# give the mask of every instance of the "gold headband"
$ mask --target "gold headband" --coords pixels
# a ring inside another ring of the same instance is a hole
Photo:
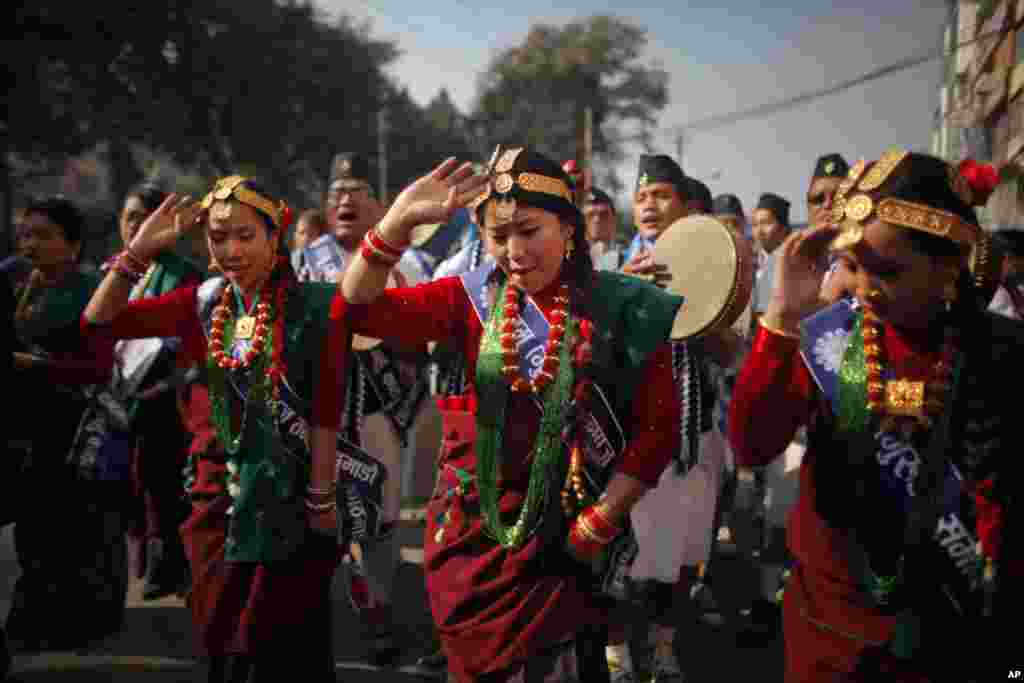
[[[525,191],[550,195],[561,198],[572,204],[573,196],[567,184],[561,179],[525,171],[513,176],[512,169],[517,159],[524,150],[520,148],[503,149],[500,145],[495,149],[488,167],[488,173],[491,178],[484,190],[471,205],[474,211],[480,207],[494,194],[507,195],[517,186]],[[509,220],[514,213],[517,205],[514,198],[504,196],[499,198],[500,206],[496,217],[503,220]]]
[[[841,226],[842,232],[831,245],[834,250],[844,249],[854,245],[863,237],[863,224],[873,216],[888,223],[924,232],[965,245],[974,246],[983,236],[979,227],[965,221],[955,214],[917,203],[891,197],[883,199],[876,204],[867,193],[880,187],[892,173],[910,155],[906,151],[896,149],[887,151],[865,175],[866,164],[859,162],[850,172],[837,191],[833,211],[833,221]],[[855,189],[859,192],[848,197],[848,193]]]
[[[277,204],[242,185],[249,179],[243,176],[236,175],[222,178],[217,181],[213,190],[206,195],[201,204],[202,209],[209,210],[215,201],[224,201],[233,198],[254,208],[268,215],[276,227],[281,228],[284,214],[287,207],[283,201]]]

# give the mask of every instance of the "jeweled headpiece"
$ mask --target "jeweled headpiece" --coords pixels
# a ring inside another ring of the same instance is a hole
[[[833,221],[841,230],[831,246],[833,250],[849,249],[863,239],[865,226],[873,219],[947,239],[962,246],[965,254],[969,254],[969,264],[978,288],[988,289],[995,274],[991,235],[956,211],[958,205],[972,207],[984,205],[998,183],[998,175],[993,167],[968,160],[957,165],[943,164],[940,160],[913,154],[901,149],[890,149],[872,164],[860,159],[850,170],[836,192],[833,209]],[[898,186],[893,193],[880,190],[898,169],[913,163],[921,166],[905,169],[913,180]]]
[[[833,245],[834,249],[849,248],[863,237],[864,225],[874,217],[892,224],[924,232],[968,246],[974,246],[985,232],[977,225],[965,220],[955,213],[943,210],[922,202],[893,196],[882,198],[877,201],[871,195],[883,185],[896,170],[911,157],[908,151],[892,148],[871,165],[863,160],[858,161],[837,189],[833,209],[833,220],[843,230]],[[952,192],[965,204],[972,207],[984,204],[998,183],[998,176],[992,166],[984,167],[968,159],[957,166],[948,165],[945,181]]]
[[[245,183],[249,180],[246,176],[235,175],[219,179],[212,190],[205,196],[200,205],[205,210],[214,210],[215,202],[226,202],[232,198],[250,206],[268,216],[277,228],[287,228],[292,219],[292,212],[284,201],[277,203],[246,187]],[[230,206],[224,206],[225,215],[213,217],[226,218],[230,213]]]
[[[472,206],[478,225],[484,225],[483,209],[490,202],[497,220],[506,221],[512,218],[520,204],[548,210],[561,215],[570,214],[580,221],[578,208],[576,207],[569,177],[557,163],[537,153],[522,147],[508,148],[499,145],[495,150],[487,169],[488,182],[483,191]]]

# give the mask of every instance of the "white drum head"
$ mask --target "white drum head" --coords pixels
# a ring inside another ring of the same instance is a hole
[[[738,254],[734,237],[722,223],[708,216],[701,215],[685,217],[674,222],[656,240],[653,250],[653,261],[666,265],[673,278],[667,282],[666,290],[685,299],[673,323],[671,335],[672,339],[683,339],[703,334],[720,318],[724,310],[732,303],[738,271]]]

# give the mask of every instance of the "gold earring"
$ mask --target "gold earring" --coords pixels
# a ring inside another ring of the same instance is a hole
[[[565,254],[564,258],[567,261],[571,260],[574,250],[574,244],[571,237],[566,243]]]
[[[957,277],[955,274],[952,278],[947,279],[943,287],[943,299],[947,312],[950,311],[956,302],[958,297],[957,282]]]

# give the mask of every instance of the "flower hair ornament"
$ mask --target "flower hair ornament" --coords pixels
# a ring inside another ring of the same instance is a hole
[[[995,167],[989,164],[981,164],[972,159],[965,159],[956,166],[950,165],[949,170],[950,184],[956,194],[967,204],[973,207],[984,206],[1000,182],[999,173]]]

